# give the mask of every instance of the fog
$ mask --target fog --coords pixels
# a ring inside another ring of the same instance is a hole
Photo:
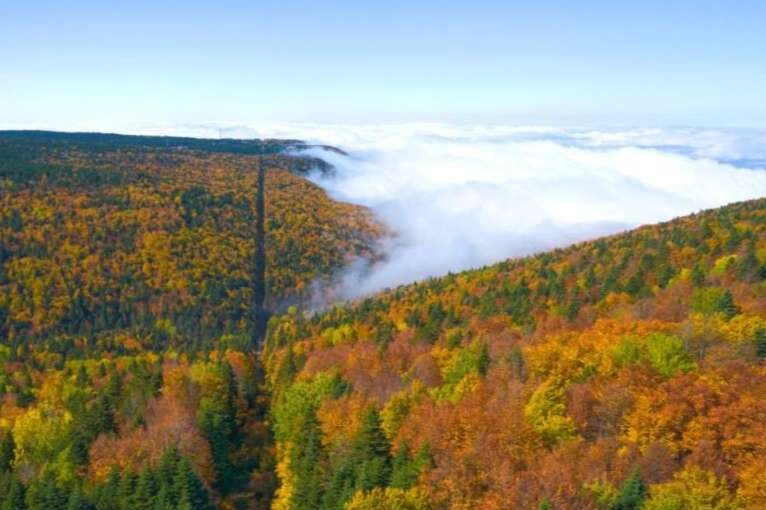
[[[369,207],[396,235],[382,245],[386,261],[370,267],[358,262],[344,276],[343,295],[354,297],[415,280],[479,266],[540,251],[733,202],[766,195],[766,171],[757,168],[762,165],[766,140],[762,132],[723,130],[573,130],[539,127],[462,128],[439,125],[409,125],[381,127],[315,127],[299,134],[305,139],[337,145],[348,152],[348,156],[316,149],[311,152],[336,166],[335,176],[314,175],[314,180],[336,198]]]
[[[370,207],[395,235],[381,244],[386,260],[371,267],[364,261],[356,261],[342,277],[342,296],[354,297],[415,280],[479,266],[540,251],[733,202],[766,195],[766,129],[661,128],[571,128],[548,126],[424,124],[348,125],[291,124],[253,127],[216,125],[175,126],[171,129],[141,129],[136,132],[199,136],[296,138],[342,148],[348,155],[317,149],[308,152],[335,165],[335,175],[311,177],[334,198]]]

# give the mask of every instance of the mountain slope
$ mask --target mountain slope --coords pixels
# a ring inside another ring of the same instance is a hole
[[[385,233],[365,209],[333,201],[302,176],[315,162],[283,152],[304,147],[299,141],[228,141],[106,135],[0,132],[0,508],[194,508],[415,508],[757,508],[765,506],[766,430],[766,200],[747,202],[551,252],[397,288],[367,299],[315,313],[304,312],[317,291],[355,257],[376,258],[375,240]],[[266,168],[267,285],[272,316],[262,366],[252,347],[251,291],[258,168]]]
[[[69,145],[0,134],[0,268],[0,329],[9,340],[26,337],[45,338],[64,334],[96,336],[119,328],[150,336],[158,319],[169,320],[185,342],[202,342],[227,334],[246,334],[254,235],[256,168],[266,165],[268,293],[271,308],[312,298],[312,285],[328,284],[336,271],[356,257],[374,257],[374,243],[383,231],[365,209],[330,200],[322,190],[287,169],[302,158],[269,154],[279,147],[274,140],[263,149],[268,155],[258,155],[191,151],[185,148],[157,149],[140,137],[130,145],[85,145],[64,139]]]
[[[646,499],[646,508],[759,508],[766,505],[763,474],[766,469],[766,251],[766,199],[737,204],[556,251],[394,289],[375,297],[310,317],[295,313],[271,319],[267,370],[272,384],[280,482],[276,508],[339,507],[338,502],[351,500],[349,508],[373,508],[408,500],[409,507],[490,508],[633,508]]]
[[[126,508],[267,508],[274,489],[272,440],[267,415],[270,396],[262,389],[259,366],[252,342],[252,298],[258,168],[265,168],[266,219],[267,305],[274,311],[311,300],[318,288],[332,283],[335,273],[357,257],[375,257],[375,242],[384,231],[366,209],[335,201],[303,177],[316,161],[284,152],[305,146],[299,142],[205,140],[89,134],[0,132],[0,509]]]

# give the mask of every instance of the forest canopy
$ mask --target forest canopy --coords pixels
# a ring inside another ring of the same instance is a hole
[[[766,506],[766,199],[744,202],[557,250],[395,288],[364,299],[330,306],[332,283],[353,260],[380,258],[376,242],[388,234],[366,209],[333,200],[303,175],[313,162],[293,153],[303,145],[294,141],[223,141],[111,135],[3,132],[0,141],[0,509],[428,509],[432,508],[741,509]],[[258,173],[265,171],[268,332],[264,352],[254,352],[251,306]]]

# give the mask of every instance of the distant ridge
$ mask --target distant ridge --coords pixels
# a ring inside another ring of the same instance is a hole
[[[267,156],[302,151],[314,148],[319,148],[341,154],[346,154],[341,149],[330,146],[309,144],[303,141],[294,139],[242,139],[224,138],[218,139],[171,136],[154,136],[93,132],[65,132],[41,130],[0,130],[0,145],[4,142],[12,142],[17,145],[21,142],[27,142],[31,147],[36,147],[76,149],[86,151],[115,150],[130,148],[147,148],[188,150],[201,152]],[[323,172],[330,172],[334,167],[320,158],[300,155],[299,159],[310,164],[290,169],[304,174],[315,167]]]

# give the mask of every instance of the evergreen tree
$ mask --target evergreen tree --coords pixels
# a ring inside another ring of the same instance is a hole
[[[552,505],[549,498],[548,497],[544,497],[542,501],[540,503],[538,507],[538,510],[552,510]]]
[[[694,286],[698,287],[702,286],[705,282],[705,272],[701,264],[698,263],[693,266],[691,273],[691,280]]]
[[[210,396],[202,399],[198,412],[198,423],[211,446],[218,488],[225,492],[232,486],[236,473],[230,459],[230,453],[236,443],[236,410],[237,386],[235,377],[232,369],[228,362],[224,362],[219,365],[218,369],[223,381],[225,394]]]
[[[104,394],[97,398],[95,402],[89,411],[88,416],[89,430],[93,438],[100,433],[107,433],[116,432],[116,428],[114,408],[112,400],[108,395]]]
[[[46,471],[30,484],[26,492],[26,505],[29,510],[49,510],[65,508],[68,499],[66,494],[57,487],[54,474],[50,471]]]
[[[143,470],[136,484],[135,493],[133,500],[133,508],[137,510],[151,510],[154,508],[155,492],[156,490],[154,477],[151,471],[148,468]]]
[[[0,506],[0,510],[22,510],[26,509],[25,488],[15,475],[10,475],[7,486],[5,489],[5,494],[2,495],[2,506]]]
[[[344,502],[348,501],[355,493],[356,475],[353,460],[346,458],[340,460],[340,464],[333,469],[332,475],[323,494],[322,503],[322,508],[328,510],[334,510],[343,508]]]
[[[87,463],[88,457],[88,452],[90,440],[90,434],[81,426],[76,426],[72,433],[71,450],[72,458],[76,465],[83,465]]]
[[[98,489],[98,493],[96,497],[96,510],[114,510],[119,508],[119,491],[121,479],[119,471],[115,465],[110,472],[105,484]]]
[[[577,318],[581,305],[578,293],[574,292],[570,301],[566,308],[565,312],[565,316],[570,322],[575,320]]]
[[[135,495],[135,491],[138,477],[134,472],[130,471],[123,474],[119,486],[118,492],[119,508],[122,510],[133,510],[135,503],[134,499]]]
[[[392,472],[389,486],[394,488],[407,489],[411,487],[416,482],[420,472],[419,467],[413,460],[407,443],[402,443],[393,457],[392,462]]]
[[[66,510],[88,510],[89,506],[86,501],[79,486],[74,486],[70,493],[67,501]]]
[[[293,450],[293,456],[292,463],[295,467],[295,474],[296,478],[293,497],[293,509],[298,510],[314,510],[320,507],[322,499],[322,472],[323,454],[321,440],[321,430],[314,409],[306,411],[302,432]]]
[[[491,362],[488,346],[484,341],[480,347],[479,356],[477,362],[477,371],[482,377],[486,376],[488,370]]]
[[[612,506],[612,510],[639,510],[642,506],[647,497],[647,490],[638,470],[635,470],[622,486],[616,500]]]
[[[766,359],[766,329],[762,328],[758,328],[755,333],[755,348],[757,356],[762,359]]]
[[[174,510],[175,506],[170,497],[170,489],[168,485],[161,485],[158,492],[154,502],[153,510]]]
[[[735,305],[733,297],[730,291],[727,289],[724,293],[722,297],[719,305],[721,310],[727,318],[731,318],[735,316],[738,312],[738,307]]]
[[[176,448],[172,447],[166,450],[160,460],[156,476],[156,481],[158,488],[158,502],[160,493],[162,493],[164,499],[169,504],[174,505],[177,503],[179,495],[175,489],[175,478],[178,464],[181,458]]]
[[[387,485],[391,472],[391,466],[390,445],[381,427],[379,413],[375,407],[369,407],[362,417],[361,427],[353,448],[352,457],[355,461],[357,475],[356,490],[370,490],[375,487],[381,487]]]
[[[15,451],[15,444],[12,433],[9,429],[5,433],[0,441],[0,472],[8,471],[11,469]]]
[[[190,510],[203,510],[208,508],[208,499],[206,489],[186,459],[182,457],[177,466],[176,474],[174,480],[174,489],[178,496],[178,504],[179,508],[187,508]]]
[[[81,364],[78,370],[76,377],[75,382],[77,386],[83,388],[90,384],[90,379],[85,368],[84,364]]]

